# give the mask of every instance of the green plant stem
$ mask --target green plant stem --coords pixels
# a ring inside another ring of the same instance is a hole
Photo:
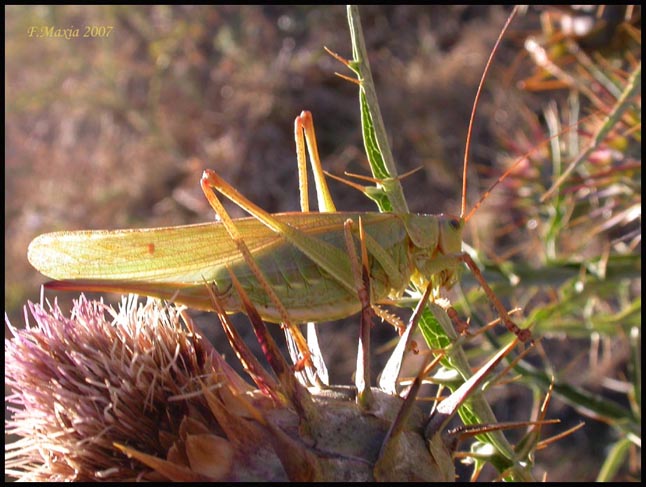
[[[374,177],[380,180],[380,188],[389,202],[391,208],[379,208],[383,211],[389,210],[398,213],[409,213],[409,211],[397,173],[395,162],[389,146],[387,135],[380,110],[372,76],[360,20],[358,5],[349,5],[347,9],[353,54],[352,68],[360,79],[360,95],[364,141],[372,172]]]

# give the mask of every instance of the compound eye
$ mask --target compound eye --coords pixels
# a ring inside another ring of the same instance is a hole
[[[456,230],[460,229],[461,225],[461,221],[459,219],[455,218],[451,218],[448,223],[452,229]]]

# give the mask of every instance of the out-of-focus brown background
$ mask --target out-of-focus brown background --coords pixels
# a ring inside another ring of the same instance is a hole
[[[313,112],[323,166],[332,173],[368,173],[361,138],[357,86],[333,76],[335,71],[351,74],[322,50],[324,45],[348,58],[351,54],[345,7],[71,6],[9,6],[6,10],[5,310],[12,324],[20,326],[25,300],[39,301],[39,286],[46,280],[27,263],[26,248],[35,235],[55,230],[148,227],[209,221],[213,214],[198,187],[202,169],[211,167],[269,213],[299,210],[293,130],[294,117],[304,108]],[[396,7],[362,7],[362,21],[378,94],[392,148],[401,173],[421,166],[425,169],[403,182],[412,212],[459,213],[462,160],[469,114],[482,68],[508,11],[499,7]],[[515,22],[495,60],[479,110],[471,155],[469,200],[472,205],[487,185],[477,174],[499,175],[500,148],[509,149],[529,111],[538,113],[544,101],[539,94],[520,91],[517,83],[528,75],[522,40],[539,26],[539,13],[531,10]],[[588,427],[562,443],[551,446],[537,462],[551,480],[594,480],[607,429],[588,420]],[[321,332],[334,380],[348,382],[355,363],[355,332],[346,325],[329,324]],[[492,232],[512,220],[483,208],[473,222],[480,229],[476,243],[469,231],[464,240],[496,254]],[[113,26],[110,36],[72,39],[29,36],[30,27],[46,25],[57,29]],[[374,205],[357,192],[333,182],[331,188],[339,210],[374,210]],[[375,329],[378,342],[394,337],[390,329]],[[242,216],[241,209],[228,205],[233,217]]]

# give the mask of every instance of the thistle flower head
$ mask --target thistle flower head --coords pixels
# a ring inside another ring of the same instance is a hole
[[[449,451],[436,443],[433,456],[423,435],[424,418],[419,412],[409,415],[386,445],[384,441],[402,407],[402,398],[374,389],[373,411],[368,414],[357,405],[353,388],[332,388],[315,392],[254,376],[259,387],[253,387],[236,374],[188,321],[183,321],[177,308],[164,308],[152,301],[140,305],[131,298],[123,302],[119,312],[80,297],[68,319],[55,304],[48,311],[41,305],[29,304],[36,325],[21,331],[11,327],[13,337],[5,342],[6,382],[13,392],[9,399],[12,417],[7,422],[7,432],[21,438],[8,446],[6,465],[8,474],[26,481],[81,481],[174,480],[179,481],[240,480],[366,480],[370,479],[451,480],[454,474]]]

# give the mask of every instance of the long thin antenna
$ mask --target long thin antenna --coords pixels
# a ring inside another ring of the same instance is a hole
[[[508,17],[506,22],[502,29],[494,46],[484,69],[474,101],[467,134],[465,148],[463,168],[463,177],[462,194],[461,211],[460,216],[463,217],[466,211],[467,201],[466,203],[467,193],[467,180],[468,162],[473,124],[475,119],[475,115],[479,100],[490,66],[497,51],[498,47],[504,36],[511,22],[519,10],[519,6],[515,6]]]

